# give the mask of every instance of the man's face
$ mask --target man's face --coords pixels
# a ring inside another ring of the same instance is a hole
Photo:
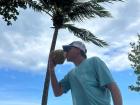
[[[75,61],[73,60],[77,58],[77,55],[78,57],[80,53],[80,49],[75,47],[69,47],[65,53],[65,57],[67,58],[67,61]]]

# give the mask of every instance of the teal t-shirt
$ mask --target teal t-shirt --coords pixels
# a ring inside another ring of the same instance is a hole
[[[62,86],[63,90],[63,93],[65,93],[69,90],[71,90],[72,97],[73,103],[73,105],[110,105],[110,93],[108,89],[103,86],[109,83],[114,82],[114,81],[110,72],[108,68],[104,62],[97,57],[93,57],[88,59],[87,59],[83,61],[82,62],[81,64],[70,71],[60,82]]]

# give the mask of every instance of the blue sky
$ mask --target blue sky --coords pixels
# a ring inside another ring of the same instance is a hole
[[[29,10],[20,10],[20,14],[17,21],[13,22],[13,26],[7,26],[5,22],[0,18],[0,24],[1,22],[0,31],[0,105],[39,105],[41,102],[41,98],[47,63],[48,54],[52,37],[53,31],[50,27],[52,26],[50,19],[47,14],[35,12]],[[139,105],[140,94],[135,92],[131,92],[128,88],[128,86],[135,83],[136,78],[131,68],[130,63],[127,57],[130,50],[130,46],[129,43],[132,42],[137,41],[137,33],[140,33],[140,7],[140,0],[126,0],[125,2],[121,2],[112,4],[104,4],[107,9],[111,12],[113,18],[99,18],[87,20],[82,23],[75,23],[76,27],[85,28],[89,30],[100,38],[108,42],[111,46],[104,48],[100,48],[96,46],[91,43],[85,43],[88,51],[88,57],[97,56],[104,60],[108,66],[122,93],[124,105]],[[60,97],[54,97],[51,87],[50,86],[48,105],[55,105],[59,104],[64,105],[72,105],[72,102],[70,92]],[[56,49],[60,49],[62,45],[67,44],[74,40],[81,40],[74,36],[66,30],[60,30],[57,42]],[[62,65],[58,65],[56,68],[56,73],[59,80],[63,78],[66,73],[73,67],[73,64],[66,62]]]

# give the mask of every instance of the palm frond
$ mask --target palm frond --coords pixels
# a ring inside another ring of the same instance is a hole
[[[26,0],[26,4],[27,3],[30,9],[31,7],[34,11],[41,12],[43,11],[43,7],[42,4],[39,3],[39,2],[31,0]]]
[[[51,6],[47,0],[39,0],[42,5],[43,9],[46,10],[47,10],[47,12],[51,11],[52,7]]]
[[[84,41],[87,42],[91,42],[96,45],[100,47],[108,46],[108,44],[104,41],[99,39],[89,31],[85,29],[74,27],[73,25],[69,24],[65,24],[64,23],[63,28],[66,28],[76,36],[80,38]]]
[[[75,4],[75,7],[74,5],[70,13],[68,13],[69,18],[73,21],[81,21],[85,19],[86,17],[87,19],[92,18],[97,16],[102,17],[111,17],[111,14],[108,12],[110,11],[108,11],[103,7],[96,2],[94,1],[95,2],[91,1],[87,1],[89,2],[79,2]]]
[[[111,3],[115,1],[124,1],[122,0],[90,0],[92,1],[100,3],[106,2]]]

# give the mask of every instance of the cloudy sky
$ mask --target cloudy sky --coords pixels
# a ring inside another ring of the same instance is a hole
[[[13,22],[13,26],[7,26],[0,16],[0,78],[0,105],[36,105],[40,104],[44,81],[48,55],[52,38],[53,31],[52,27],[51,18],[47,15],[43,13],[39,13],[28,9],[29,10],[20,10],[20,14],[17,21]],[[137,41],[137,35],[140,31],[140,0],[127,0],[124,2],[120,2],[112,4],[103,4],[111,13],[113,17],[111,18],[98,18],[94,19],[86,20],[82,23],[75,23],[76,27],[84,28],[89,30],[93,33],[99,38],[104,40],[109,43],[110,47],[100,48],[96,46],[91,43],[85,43],[88,51],[88,57],[97,56],[104,60],[110,69],[115,79],[119,86],[123,96],[124,105],[139,105],[138,97],[140,97],[139,93],[131,92],[127,87],[135,82],[135,76],[128,60],[128,52],[130,51],[130,47],[129,43]],[[71,99],[70,92],[58,98],[55,98],[50,87],[48,105],[60,104],[65,105],[72,105]],[[60,30],[56,46],[56,49],[61,49],[61,45],[67,44],[74,40],[81,40],[74,36],[66,30]],[[58,65],[56,68],[56,73],[59,79],[63,78],[63,76],[74,66],[70,63],[65,62],[63,65]]]

